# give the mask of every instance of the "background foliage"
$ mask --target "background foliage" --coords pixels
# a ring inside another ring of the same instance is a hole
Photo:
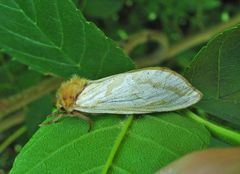
[[[12,173],[36,173],[47,170],[54,173],[64,169],[60,166],[66,166],[65,171],[69,170],[73,172],[86,171],[94,173],[109,169],[113,173],[151,173],[188,152],[208,147],[232,146],[212,137],[209,145],[209,132],[201,125],[183,117],[184,114],[169,113],[148,115],[137,118],[104,115],[92,118],[96,121],[92,133],[86,134],[86,123],[74,119],[66,118],[62,122],[39,129],[37,125],[43,121],[45,116],[51,112],[54,101],[54,92],[61,80],[55,79],[57,77],[67,78],[74,74],[94,79],[126,71],[132,69],[136,66],[167,66],[181,73],[185,72],[186,77],[199,89],[203,92],[204,98],[197,106],[195,112],[207,119],[236,130],[240,130],[239,109],[239,65],[239,28],[233,28],[214,38],[197,54],[201,47],[210,37],[239,22],[240,18],[236,18],[240,3],[233,1],[210,0],[206,1],[164,1],[158,0],[150,1],[140,0],[113,1],[109,0],[100,1],[94,0],[83,1],[37,0],[26,1],[14,0],[8,1],[0,0],[0,46],[1,50],[0,59],[0,108],[2,112],[0,116],[0,171],[6,172],[10,170],[14,159],[24,144],[28,142],[15,161]],[[26,95],[26,90],[30,90],[32,95]],[[111,166],[111,154],[114,158]],[[128,53],[131,57],[127,56],[124,52]],[[215,25],[219,28],[212,29]],[[78,165],[80,160],[83,165]]]

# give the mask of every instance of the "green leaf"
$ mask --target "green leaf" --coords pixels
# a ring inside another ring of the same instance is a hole
[[[0,66],[0,97],[6,97],[17,93],[31,86],[35,85],[41,81],[44,76],[41,74],[35,71],[29,71],[26,66],[16,61],[8,60],[9,59],[5,60],[0,61],[3,64],[1,65]]]
[[[27,131],[29,138],[35,133],[39,126],[38,125],[44,121],[47,114],[51,113],[52,107],[52,95],[48,94],[44,96],[43,96],[29,105],[27,111],[25,122],[27,127]]]
[[[202,149],[208,145],[210,137],[208,131],[200,124],[194,122],[175,113],[162,113],[164,114],[148,115],[137,117],[129,116],[129,117],[109,115],[97,116],[94,117],[95,123],[94,128],[91,132],[87,133],[88,124],[77,118],[66,118],[58,123],[42,127],[25,146],[16,159],[10,174],[34,173],[32,174],[43,173],[105,173],[110,170],[112,173],[127,174],[132,173],[145,174],[152,173],[179,157],[192,151]]]
[[[0,61],[1,61],[0,70],[0,97],[4,98],[17,92],[18,92],[18,83],[16,86],[16,81],[15,74],[21,74],[24,70],[25,66],[15,61],[8,61],[10,60],[5,61],[4,58],[1,58]],[[14,83],[14,85],[10,84],[13,83]]]
[[[226,147],[224,148],[228,147],[231,147],[231,145],[226,143],[227,142],[224,142],[214,137],[211,137],[211,140],[209,146],[211,148],[219,148]]]
[[[240,27],[235,27],[225,32],[220,34],[215,38],[213,39],[203,48],[201,50],[195,58],[190,67],[185,74],[192,84],[202,92],[204,96],[202,101],[197,104],[198,106],[207,112],[220,118],[228,121],[236,125],[240,126],[240,59],[240,40]]]
[[[114,42],[105,36],[103,32],[98,29],[94,24],[87,22],[71,0],[31,0],[27,1],[17,0],[0,0],[0,47],[8,53],[12,55],[15,59],[41,72],[53,74],[60,76],[67,77],[73,74],[78,74],[87,78],[94,79],[126,71],[134,68],[132,61],[124,54],[122,50],[118,48]]]
[[[124,3],[124,0],[119,0],[115,1],[109,0],[100,0],[102,1],[96,0],[86,0],[84,6],[84,13],[89,16],[101,18],[107,18],[117,13],[122,7]]]

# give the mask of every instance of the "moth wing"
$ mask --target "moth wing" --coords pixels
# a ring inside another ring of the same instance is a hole
[[[89,83],[77,98],[75,109],[83,112],[92,113],[105,113],[128,114],[135,114],[156,112],[171,111],[185,108],[198,102],[201,98],[201,93],[192,86],[185,78],[173,71],[166,68],[148,68],[146,69],[136,70],[104,78],[99,80],[91,81]]]

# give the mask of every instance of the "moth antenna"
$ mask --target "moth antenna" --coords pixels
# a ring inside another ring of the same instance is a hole
[[[63,115],[64,114],[59,114],[58,116],[47,122],[45,122],[38,125],[41,127],[42,127],[42,126],[50,124],[55,122],[59,120]]]

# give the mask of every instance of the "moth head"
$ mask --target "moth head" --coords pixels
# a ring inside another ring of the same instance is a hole
[[[76,101],[78,96],[82,91],[87,83],[87,79],[83,79],[77,76],[73,76],[71,79],[65,82],[63,82],[58,90],[57,95],[57,99],[56,106],[58,109],[59,110],[63,110],[69,113],[73,111],[74,109],[75,101]]]

